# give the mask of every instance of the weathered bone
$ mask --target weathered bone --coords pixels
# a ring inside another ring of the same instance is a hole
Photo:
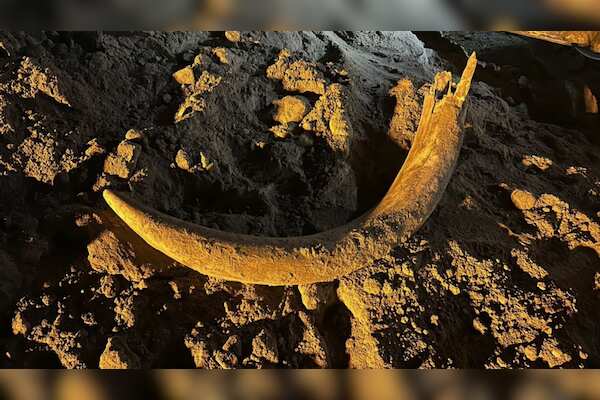
[[[448,73],[439,73],[425,98],[421,120],[411,148],[402,167],[387,193],[376,207],[350,223],[331,230],[312,235],[296,237],[261,237],[225,232],[182,221],[154,210],[127,195],[107,190],[103,193],[105,200],[121,219],[150,245],[182,264],[204,274],[227,280],[270,285],[291,285],[330,281],[369,265],[389,254],[390,250],[410,237],[428,218],[440,200],[453,173],[463,140],[462,125],[466,100],[477,63],[476,54],[472,54],[454,94],[448,80]],[[449,86],[448,93],[439,101],[436,95]]]

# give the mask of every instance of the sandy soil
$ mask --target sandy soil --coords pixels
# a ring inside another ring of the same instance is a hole
[[[163,367],[248,368],[265,367],[366,367],[433,368],[598,367],[600,363],[599,307],[600,269],[600,135],[595,95],[600,94],[599,64],[567,48],[502,34],[322,33],[145,33],[88,33],[0,34],[0,365],[4,367],[130,368]],[[286,237],[314,233],[343,224],[376,204],[401,166],[417,126],[424,92],[436,71],[447,69],[459,74],[470,51],[477,50],[481,62],[471,92],[466,137],[457,169],[437,210],[419,232],[380,261],[335,282],[305,286],[271,287],[227,282],[204,276],[175,263],[148,246],[118,220],[102,200],[101,191],[108,187],[130,191],[156,209],[179,218],[228,231]]]

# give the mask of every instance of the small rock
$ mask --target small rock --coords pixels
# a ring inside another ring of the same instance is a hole
[[[535,196],[528,192],[523,190],[514,190],[511,195],[511,199],[514,205],[520,210],[527,210],[531,209],[535,206],[536,200]]]
[[[173,78],[180,84],[185,85],[192,85],[195,83],[195,79],[194,74],[192,68],[188,66],[177,71],[173,74]]]
[[[487,329],[483,324],[478,318],[475,318],[473,321],[473,326],[479,333],[483,335],[486,331]]]
[[[135,162],[139,156],[141,152],[141,146],[138,144],[127,140],[120,143],[117,148],[117,155],[121,157],[130,163]]]
[[[115,154],[111,153],[105,160],[103,169],[104,173],[110,175],[114,175],[124,179],[127,179],[131,173],[128,162]]]
[[[240,41],[241,39],[241,35],[239,31],[226,31],[225,34],[226,39],[232,42],[236,43]]]
[[[125,140],[118,145],[116,152],[109,154],[104,163],[104,172],[108,175],[114,175],[124,179],[127,179],[131,174],[136,164],[142,149],[140,145],[131,141]]]
[[[551,167],[553,164],[552,160],[548,159],[549,158],[533,155],[525,155],[521,162],[524,166],[529,167],[534,166],[540,170],[540,171],[544,171]]]
[[[211,51],[219,61],[223,64],[229,64],[227,49],[223,48],[215,48]]]
[[[430,317],[430,321],[432,325],[438,326],[439,322],[439,316],[432,314]]]
[[[281,99],[272,101],[277,108],[273,119],[279,123],[286,124],[293,122],[300,122],[308,112],[310,108],[310,104],[306,98],[299,96],[286,96]]]
[[[262,329],[257,336],[253,339],[252,344],[252,354],[255,358],[259,359],[264,359],[274,364],[278,363],[278,352],[276,340],[270,332],[268,332],[264,329]]]
[[[320,308],[323,308],[335,301],[335,287],[330,283],[318,283],[320,284],[298,285],[298,290],[301,296],[302,303],[303,303],[307,310],[316,310]]]
[[[543,359],[547,363],[550,368],[553,368],[562,365],[571,361],[572,357],[568,354],[562,351],[558,346],[558,341],[553,338],[551,339],[545,339],[542,345],[541,349],[539,353],[539,357]]]
[[[30,330],[30,326],[29,322],[25,320],[20,312],[17,312],[13,318],[12,321],[12,331],[14,335],[26,335],[29,330]]]
[[[139,369],[141,365],[139,357],[129,348],[124,338],[116,337],[112,337],[108,339],[105,349],[100,357],[99,364],[99,369]]]
[[[136,141],[137,140],[141,140],[144,138],[144,134],[140,131],[135,129],[131,129],[126,132],[125,137],[126,140]]]
[[[190,156],[185,150],[181,149],[177,152],[175,159],[175,162],[178,167],[183,170],[189,171],[193,166],[193,163]]]
[[[207,171],[211,170],[214,165],[214,163],[210,162],[207,156],[202,152],[200,152],[200,166],[206,171]]]
[[[238,352],[241,351],[241,341],[238,335],[231,335],[225,342],[222,347],[222,350],[227,352],[232,351]]]
[[[289,134],[289,127],[286,125],[279,125],[272,127],[268,130],[273,133],[274,136],[281,139],[286,138]]]
[[[521,351],[529,361],[536,361],[538,358],[537,350],[532,346],[531,345],[524,347]]]
[[[99,144],[98,143],[96,139],[93,139],[88,142],[87,143],[89,147],[85,150],[85,155],[90,158],[95,156],[104,154],[106,150]]]

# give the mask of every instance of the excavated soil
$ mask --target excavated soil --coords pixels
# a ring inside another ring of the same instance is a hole
[[[525,368],[600,367],[600,134],[596,96],[600,93],[599,64],[568,48],[499,33],[453,34],[395,32],[293,33],[136,33],[47,33],[37,34],[0,33],[0,367],[135,368],[160,367],[248,368],[274,367]],[[473,49],[481,60],[471,91],[464,146],[454,175],[438,208],[419,232],[380,261],[334,282],[304,286],[272,287],[228,282],[204,276],[175,263],[145,244],[110,211],[100,196],[105,187],[129,191],[149,205],[172,216],[222,230],[268,236],[290,236],[314,233],[345,223],[378,203],[402,164],[417,127],[424,94],[435,73],[445,69],[459,75]]]

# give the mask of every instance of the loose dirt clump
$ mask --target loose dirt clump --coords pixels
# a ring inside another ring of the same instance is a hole
[[[242,33],[173,32],[93,33],[0,33],[0,104],[0,327],[0,365],[7,367],[128,368],[173,367],[231,368],[336,367],[465,368],[594,367],[600,365],[599,310],[600,304],[600,166],[597,116],[592,102],[600,93],[597,65],[566,48],[540,44],[502,34],[445,34],[434,40],[408,32]],[[462,72],[469,51],[477,49],[480,62],[470,94],[464,143],[455,173],[437,209],[417,234],[376,262],[335,282],[295,287],[271,287],[223,281],[198,274],[152,249],[108,210],[100,195],[103,188],[127,191],[150,206],[172,216],[212,228],[264,236],[300,236],[339,226],[368,210],[380,200],[402,164],[418,126],[423,98],[436,71]]]

